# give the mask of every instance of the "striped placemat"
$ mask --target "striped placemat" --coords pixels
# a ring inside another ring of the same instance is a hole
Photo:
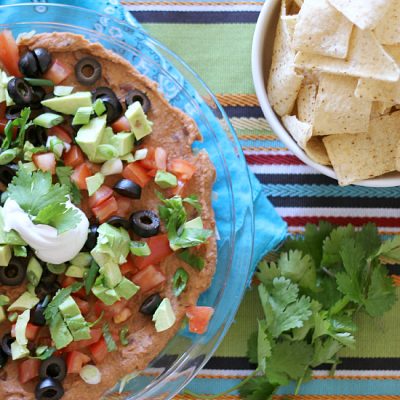
[[[252,36],[263,1],[244,1],[226,0],[188,1],[180,0],[170,1],[134,0],[121,2],[152,35],[178,54],[198,73],[215,94],[225,109],[239,137],[248,163],[263,185],[265,195],[269,197],[281,216],[288,222],[290,233],[300,233],[306,223],[314,223],[322,219],[338,224],[351,223],[358,226],[370,220],[377,224],[382,235],[398,234],[400,230],[400,188],[377,189],[358,187],[339,188],[335,181],[320,174],[302,163],[276,137],[265,120],[255,94],[252,82],[250,57]],[[315,371],[312,381],[304,385],[298,399],[309,400],[353,400],[400,399],[400,316],[400,302],[390,313],[378,320],[360,316],[356,350],[343,352],[343,361],[334,377],[329,376],[324,368]],[[262,313],[255,290],[250,290],[246,296],[237,316],[236,322],[215,355],[189,388],[200,393],[216,393],[232,386],[249,374],[254,366],[250,365],[245,357],[247,337],[256,329],[257,319]],[[390,271],[396,283],[400,287],[400,267],[394,265]],[[292,393],[294,387],[286,387],[279,394]],[[238,399],[235,393],[220,399]],[[188,398],[181,394],[177,399]]]

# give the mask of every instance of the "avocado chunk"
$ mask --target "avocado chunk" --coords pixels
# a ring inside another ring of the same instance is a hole
[[[150,134],[152,130],[153,123],[147,119],[147,117],[143,110],[142,106],[141,106],[140,102],[136,101],[129,106],[125,113],[125,115],[129,122],[131,126],[131,130],[134,134],[137,140],[139,140],[144,137]]]
[[[120,283],[122,279],[122,275],[118,264],[108,263],[102,267],[102,274],[104,275],[104,279],[105,285],[109,288],[114,288]]]
[[[158,170],[155,177],[155,182],[160,188],[165,189],[169,188],[176,187],[178,182],[176,176],[166,171]]]
[[[79,92],[65,96],[60,97],[56,97],[41,101],[42,105],[54,111],[69,115],[74,115],[80,107],[92,107],[92,98],[91,93],[87,91],[88,92]]]
[[[152,319],[155,323],[155,327],[157,332],[161,332],[167,330],[173,326],[176,321],[176,317],[173,310],[169,298],[164,298],[155,312]]]
[[[114,135],[113,136],[110,143],[112,145],[115,147],[118,153],[118,156],[123,156],[133,151],[135,138],[133,133],[128,133],[122,132]]]
[[[63,122],[64,118],[60,115],[52,113],[45,113],[40,115],[33,120],[34,125],[40,126],[44,128],[51,128]]]
[[[0,267],[7,267],[10,261],[12,256],[11,251],[11,247],[8,245],[1,245],[0,248]]]
[[[128,300],[132,297],[138,292],[140,288],[131,281],[125,277],[123,277],[119,284],[115,287],[115,290],[119,296],[124,298]]]
[[[26,291],[8,307],[8,312],[17,311],[29,310],[35,307],[39,302],[39,298],[27,291]]]
[[[85,273],[87,269],[86,267],[83,267],[75,265],[70,265],[67,269],[65,273],[65,275],[70,277],[77,278],[83,278]]]
[[[96,151],[98,147],[102,140],[106,124],[106,115],[101,117],[93,118],[88,124],[81,127],[77,132],[76,141],[82,150],[88,157],[91,162],[95,157]]]
[[[118,152],[116,148],[113,145],[109,144],[102,143],[97,148],[95,156],[92,161],[96,163],[102,163],[104,162],[112,159],[118,157]]]
[[[92,288],[92,293],[98,298],[105,304],[110,306],[111,305],[120,300],[120,297],[117,293],[115,289],[111,289],[107,288],[102,285],[97,285]]]
[[[4,310],[4,307],[2,306],[0,306],[0,323],[4,322],[6,319],[6,314]]]
[[[92,256],[87,252],[81,252],[71,260],[70,263],[77,266],[84,267],[89,267],[92,261]]]
[[[88,195],[91,196],[97,191],[104,182],[104,176],[101,172],[97,172],[95,175],[87,177],[86,180]]]
[[[30,351],[28,349],[26,345],[21,345],[16,341],[14,341],[11,345],[12,360],[16,360],[24,358],[29,356],[30,355]]]
[[[56,348],[59,349],[65,347],[73,341],[73,338],[67,326],[62,317],[61,313],[57,313],[51,321],[49,326],[51,337],[54,342]]]
[[[84,125],[88,123],[89,123],[91,115],[93,111],[92,107],[80,107],[77,111],[73,119],[72,124],[73,125]]]
[[[28,264],[27,269],[27,278],[30,283],[35,287],[37,286],[42,276],[43,270],[42,266],[41,265],[35,257],[31,257]]]

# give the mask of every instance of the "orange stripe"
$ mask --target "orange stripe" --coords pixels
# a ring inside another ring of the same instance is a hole
[[[278,140],[277,136],[275,135],[266,134],[264,135],[246,134],[240,135],[242,134],[238,134],[239,139],[242,140]]]
[[[221,104],[223,106],[259,106],[258,97],[254,94],[216,94],[216,96],[218,100]]]

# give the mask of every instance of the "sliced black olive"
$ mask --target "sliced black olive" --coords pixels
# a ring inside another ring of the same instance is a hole
[[[144,300],[144,301],[140,307],[139,312],[145,315],[153,315],[159,306],[162,301],[162,300],[161,296],[157,293],[155,293]]]
[[[111,123],[120,118],[123,112],[122,106],[114,92],[110,89],[106,87],[99,87],[92,91],[92,101],[94,102],[98,99],[102,100],[107,111],[107,123]]]
[[[45,90],[42,87],[38,86],[34,86],[36,87],[32,87],[33,96],[31,106],[32,109],[39,109],[42,107],[41,102],[45,98],[46,94]]]
[[[27,263],[26,259],[21,257],[13,257],[10,261],[7,267],[0,267],[0,283],[1,283],[7,286],[16,286],[21,284],[24,280],[26,275],[26,271]]]
[[[149,111],[151,104],[149,99],[146,94],[138,90],[132,90],[126,95],[125,102],[127,107],[137,101],[141,104],[143,110],[146,114]]]
[[[19,61],[19,69],[24,76],[34,78],[40,76],[40,71],[38,62],[37,58],[33,52],[31,51],[27,51],[26,53],[22,55]]]
[[[13,105],[6,108],[5,118],[9,120],[13,120],[19,118],[21,114],[22,107],[21,106]]]
[[[48,137],[44,128],[39,126],[34,125],[30,125],[27,129],[25,133],[25,139],[37,147],[46,145],[47,140],[47,136]]]
[[[6,185],[8,185],[16,174],[18,167],[16,164],[9,164],[1,166],[0,167],[0,182]]]
[[[9,94],[12,99],[17,105],[24,106],[29,106],[32,102],[33,96],[33,92],[31,86],[27,82],[20,78],[13,78],[8,82],[7,89]]]
[[[51,272],[46,268],[45,268],[41,278],[40,283],[45,284],[43,285],[49,286],[53,284],[57,281],[57,275]]]
[[[126,179],[121,179],[113,187],[114,191],[123,196],[128,197],[134,199],[140,199],[141,195],[141,191],[142,191],[140,186],[130,180]]]
[[[59,400],[64,395],[64,391],[63,387],[61,383],[54,379],[50,378],[43,378],[37,385],[35,389],[35,400]]]
[[[75,75],[78,81],[85,86],[89,86],[93,85],[96,81],[100,79],[102,74],[102,69],[101,65],[95,58],[88,56],[80,60],[75,66]]]
[[[39,370],[39,374],[40,378],[52,378],[58,381],[62,381],[65,377],[67,372],[66,364],[63,358],[55,356],[52,356],[42,362]]]
[[[158,234],[160,226],[160,220],[158,216],[153,211],[149,210],[143,210],[133,213],[130,217],[130,224],[133,231],[138,235],[145,238],[153,236]]]
[[[15,340],[16,339],[12,337],[10,333],[8,333],[3,336],[1,340],[1,349],[6,355],[11,356],[12,352],[11,351],[11,345]]]
[[[60,284],[56,281],[50,285],[47,285],[41,282],[39,284],[35,289],[36,296],[40,298],[38,299],[42,299],[48,295],[52,296],[61,288]]]
[[[44,312],[49,302],[50,298],[50,296],[45,296],[35,307],[31,312],[31,314],[30,319],[33,324],[39,326],[43,326],[46,324],[46,320],[44,316]]]
[[[121,217],[115,216],[113,216],[106,221],[106,223],[111,225],[115,227],[122,227],[128,230],[130,227],[129,221]]]
[[[7,363],[9,356],[6,354],[0,349],[0,369],[4,367]]]
[[[97,242],[98,232],[97,233],[98,226],[97,224],[93,224],[89,226],[89,230],[87,239],[85,243],[84,248],[85,250],[90,251],[96,246]]]
[[[43,74],[48,70],[52,62],[52,57],[51,55],[46,49],[42,48],[37,48],[33,50],[33,53],[37,61],[39,71]]]

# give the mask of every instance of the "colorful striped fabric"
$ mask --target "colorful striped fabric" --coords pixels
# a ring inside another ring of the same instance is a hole
[[[277,138],[266,123],[254,92],[251,75],[250,55],[252,35],[263,1],[227,0],[187,1],[181,0],[169,1],[122,1],[126,10],[132,13],[152,35],[178,54],[193,67],[216,95],[226,111],[241,141],[248,163],[263,185],[264,191],[288,224],[291,233],[301,233],[305,224],[323,219],[339,224],[360,225],[368,221],[376,222],[382,235],[400,234],[400,188],[388,188],[338,187],[336,181],[319,174],[296,158]],[[318,368],[311,383],[304,384],[298,399],[309,400],[371,400],[400,399],[400,303],[383,318],[372,320],[361,316],[359,320],[360,329],[357,335],[357,349],[343,353],[343,360],[335,377],[328,376],[326,368]],[[192,390],[202,393],[215,393],[228,388],[239,382],[241,378],[249,374],[254,366],[249,364],[245,355],[247,338],[256,329],[257,319],[261,314],[256,292],[251,289],[243,302],[235,323],[219,349],[206,368],[190,386]],[[392,266],[390,270],[396,285],[400,286],[400,267]],[[280,395],[293,393],[293,387],[283,388]],[[237,394],[221,397],[221,399],[238,399]],[[182,395],[176,399],[190,398]]]

